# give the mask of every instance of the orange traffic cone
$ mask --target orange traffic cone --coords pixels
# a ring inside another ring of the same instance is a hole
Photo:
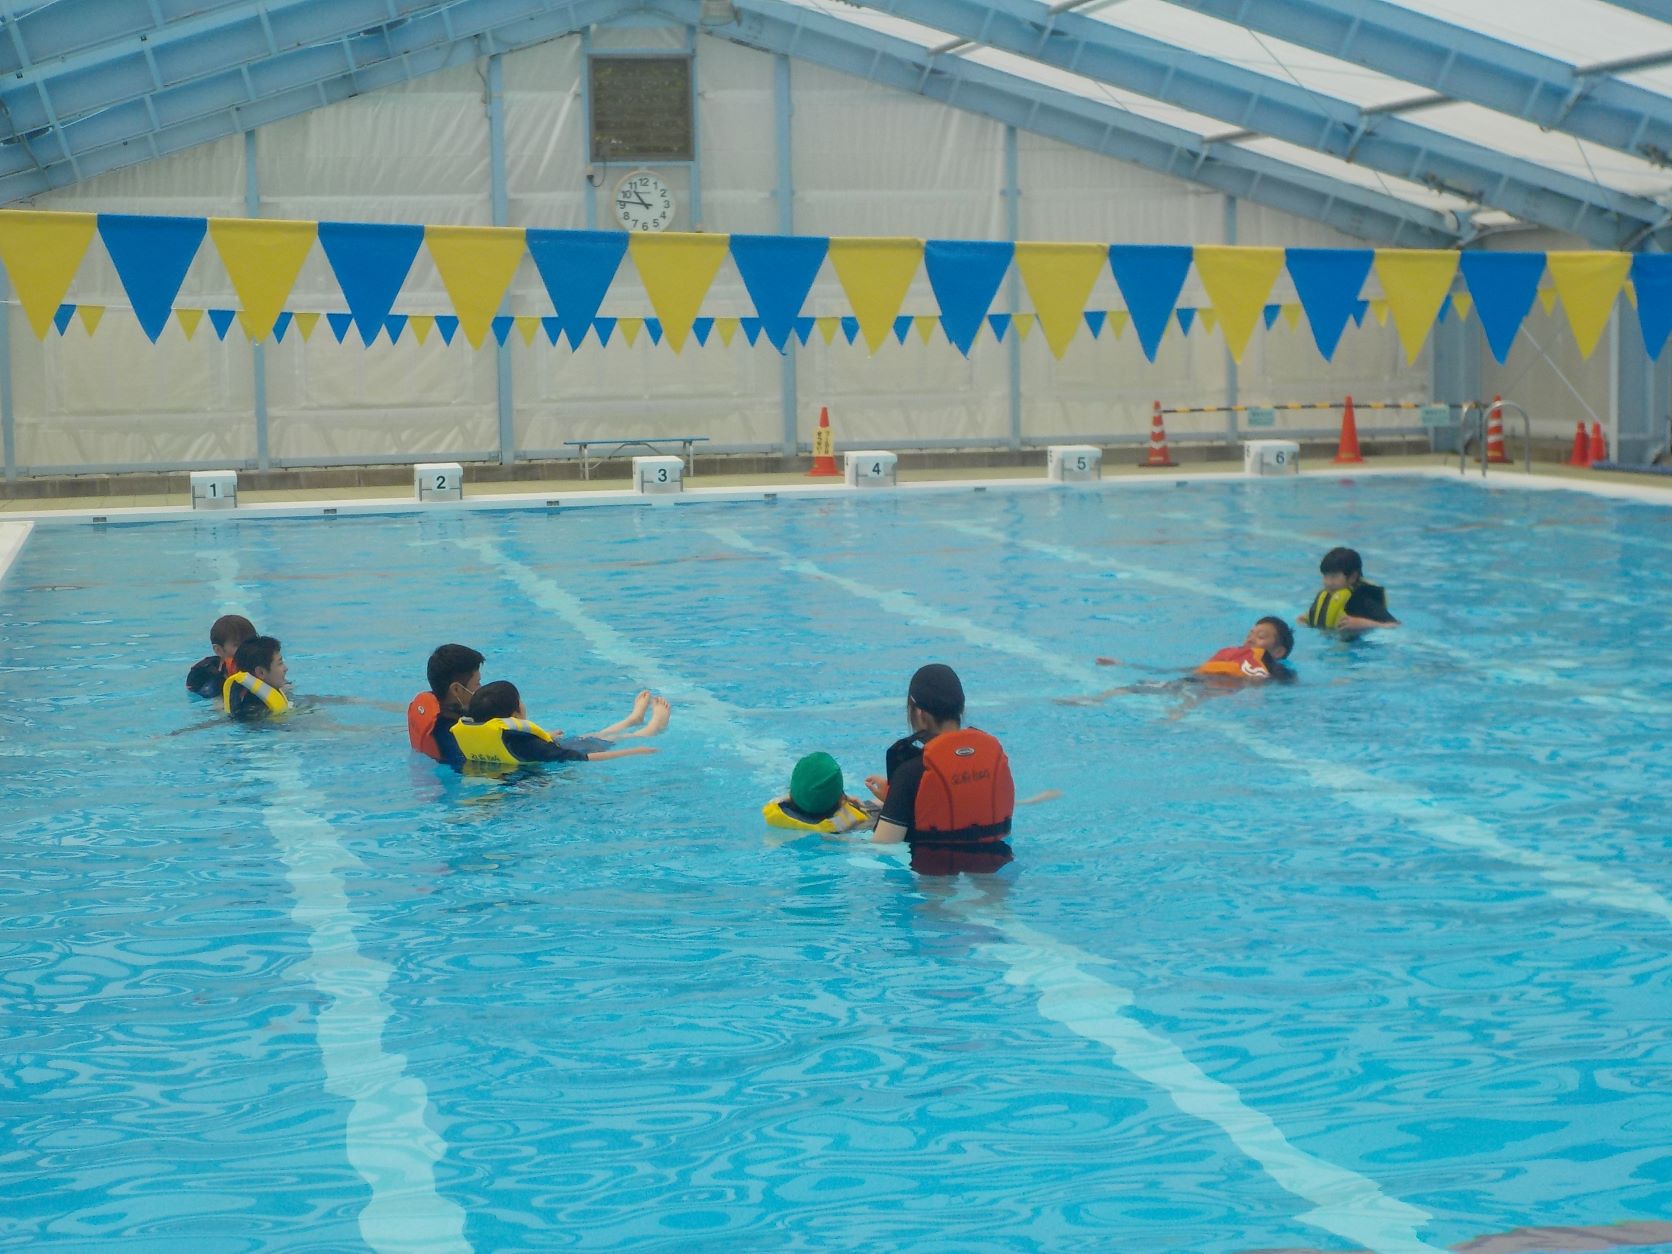
[[[1593,422],[1589,445],[1589,456],[1590,464],[1607,461],[1609,456],[1606,441],[1599,422]]]
[[[1592,463],[1584,424],[1582,420],[1577,422],[1571,453],[1567,465],[1579,467],[1588,467]]]
[[[1154,404],[1152,415],[1152,425],[1146,461],[1139,464],[1146,467],[1172,467],[1176,465],[1170,458],[1164,427],[1161,404],[1158,399]]]
[[[837,467],[834,455],[834,439],[829,420],[828,407],[821,407],[819,425],[815,432],[813,447],[814,456],[813,465],[806,477],[840,477],[842,473]]]
[[[1337,453],[1333,459],[1334,463],[1341,464],[1363,463],[1364,459],[1361,454],[1356,426],[1356,420],[1352,398],[1349,394],[1345,399],[1344,409]]]
[[[1508,463],[1509,459],[1505,446],[1502,421],[1501,395],[1495,395],[1493,403],[1488,412],[1487,443],[1487,463]]]

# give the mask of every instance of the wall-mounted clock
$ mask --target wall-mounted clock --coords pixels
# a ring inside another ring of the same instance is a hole
[[[658,175],[648,170],[639,170],[625,176],[616,186],[614,197],[615,214],[619,223],[628,231],[660,231],[667,228],[674,215],[675,199],[672,191]]]

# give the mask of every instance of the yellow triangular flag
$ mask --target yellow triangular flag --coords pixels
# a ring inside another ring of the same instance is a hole
[[[1616,252],[1588,251],[1563,252],[1553,251],[1547,255],[1547,265],[1582,356],[1589,358],[1607,324],[1631,266],[1631,254]]]
[[[643,318],[619,318],[617,324],[617,330],[625,342],[629,347],[634,346],[643,326]]]
[[[186,338],[190,341],[194,337],[204,315],[204,309],[182,308],[176,308],[174,312],[177,320]]]
[[[862,335],[873,354],[888,337],[920,264],[923,248],[922,240],[880,237],[876,238],[831,238],[829,257],[860,326]]]
[[[294,315],[293,322],[303,342],[306,343],[310,338],[321,317],[320,312],[299,312]]]
[[[1108,263],[1108,245],[1085,243],[1017,243],[1015,260],[1052,353],[1057,359],[1061,358],[1082,324],[1086,304],[1096,280]]]
[[[681,351],[704,299],[729,249],[729,235],[676,232],[664,234],[632,233],[629,247],[635,266],[662,327],[665,340],[676,353]]]
[[[78,270],[96,228],[96,215],[89,213],[64,213],[33,211],[0,211],[0,255],[13,287],[38,339],[44,340]]]
[[[1455,278],[1460,254],[1449,250],[1402,250],[1378,249],[1375,253],[1375,268],[1408,362],[1413,362],[1421,350]]]
[[[472,348],[481,348],[524,253],[524,231],[520,228],[448,226],[425,226],[425,244],[437,268],[459,320],[459,326]]]
[[[1291,330],[1296,329],[1301,319],[1302,307],[1300,303],[1285,303],[1281,305],[1281,316]]]
[[[1025,341],[1033,328],[1035,321],[1035,315],[1031,313],[1018,313],[1013,316],[1012,325],[1019,341]]]
[[[268,337],[290,293],[317,235],[317,224],[309,221],[209,218],[208,231],[242,305],[238,317],[245,335],[253,342]]]
[[[540,319],[536,316],[517,316],[514,320],[514,326],[526,346],[532,346],[536,335],[540,328]]]
[[[1272,288],[1284,265],[1285,251],[1281,248],[1197,245],[1194,251],[1195,267],[1213,307],[1198,315],[1210,331],[1215,320],[1222,323],[1227,346],[1234,360],[1240,362],[1255,328],[1260,322]]]
[[[1122,309],[1108,312],[1107,326],[1113,330],[1114,335],[1117,340],[1121,338],[1130,320],[1129,311]]]
[[[840,317],[820,317],[816,319],[815,325],[825,344],[829,345],[833,343],[835,337],[840,329]]]
[[[94,333],[105,312],[105,307],[101,305],[78,304],[76,308],[77,317],[90,337]]]
[[[1373,298],[1367,302],[1369,311],[1379,327],[1386,327],[1390,311],[1390,306],[1388,300],[1383,298]]]
[[[1626,298],[1633,309],[1638,308],[1638,299],[1637,290],[1634,282],[1628,279],[1624,285],[1624,290]]]
[[[714,329],[719,335],[723,345],[729,348],[740,327],[740,320],[735,317],[716,318]]]
[[[423,345],[434,328],[435,324],[435,315],[412,315],[407,324],[419,345]]]
[[[1218,326],[1219,319],[1215,307],[1200,307],[1197,312],[1197,322],[1204,332],[1210,333]]]
[[[921,315],[914,318],[914,328],[920,340],[925,344],[929,343],[940,320],[938,316],[926,315]]]
[[[1472,309],[1472,296],[1466,292],[1459,291],[1452,294],[1452,307],[1460,319],[1467,320]]]
[[[1556,307],[1557,295],[1554,286],[1546,285],[1538,289],[1538,299],[1545,315],[1552,315]]]

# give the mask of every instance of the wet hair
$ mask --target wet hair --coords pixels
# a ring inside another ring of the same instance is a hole
[[[1273,627],[1277,637],[1277,642],[1283,650],[1284,659],[1292,654],[1294,645],[1294,637],[1292,629],[1282,618],[1273,616],[1259,618],[1256,625],[1269,625]]]
[[[514,684],[508,681],[496,681],[480,686],[472,696],[468,710],[468,716],[474,723],[481,723],[496,718],[511,718],[516,716],[521,703],[520,693]]]
[[[951,668],[943,664],[928,664],[918,669],[911,679],[908,690],[908,701],[939,722],[961,719],[965,708],[965,697],[959,678]]]
[[[234,614],[228,614],[217,618],[211,627],[209,635],[212,646],[225,648],[229,646],[234,648],[259,634],[248,618]]]
[[[280,654],[282,646],[278,639],[268,636],[254,636],[238,646],[234,659],[234,666],[239,671],[252,673],[258,669],[270,670],[274,660]]]
[[[438,647],[430,656],[427,666],[427,678],[430,689],[437,698],[445,699],[452,684],[466,680],[481,667],[485,659],[481,653],[466,646],[450,643]]]
[[[1362,575],[1363,566],[1360,554],[1354,549],[1343,547],[1336,547],[1329,551],[1320,561],[1320,573],[1327,575],[1338,574],[1351,578]]]

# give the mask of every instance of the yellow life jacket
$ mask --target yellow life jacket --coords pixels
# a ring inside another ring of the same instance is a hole
[[[554,739],[551,734],[530,721],[516,718],[494,718],[480,724],[464,718],[452,726],[452,735],[466,762],[516,766],[522,762],[504,744],[504,733],[508,731],[526,732],[549,742]]]
[[[1323,589],[1315,596],[1305,617],[1308,625],[1319,628],[1336,628],[1345,614],[1346,606],[1352,595],[1352,588],[1342,588],[1335,590]]]
[[[834,814],[817,822],[811,822],[787,811],[788,798],[778,798],[763,806],[763,816],[768,826],[782,829],[839,834],[870,824],[872,816],[845,798]]]
[[[223,683],[222,692],[223,711],[230,715],[232,711],[232,691],[235,685],[246,689],[262,701],[270,712],[276,714],[285,712],[290,707],[283,693],[245,671],[239,671],[229,676]]]

